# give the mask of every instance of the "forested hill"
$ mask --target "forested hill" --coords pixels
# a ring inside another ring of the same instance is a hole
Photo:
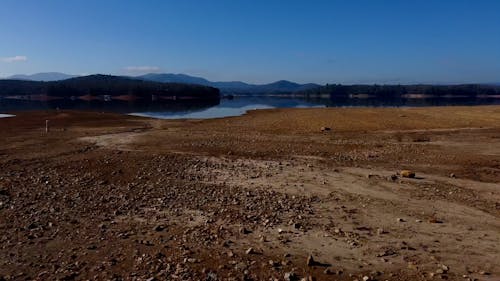
[[[333,84],[299,92],[302,94],[309,96],[323,96],[328,95],[333,98],[336,97],[347,97],[361,95],[365,95],[373,97],[386,98],[395,98],[412,96],[433,97],[468,97],[487,96],[500,95],[500,86],[490,85],[471,84],[457,85],[350,85]]]
[[[218,89],[211,87],[205,86],[175,83],[165,83],[133,79],[125,77],[106,75],[90,75],[59,81],[46,82],[17,80],[0,80],[0,96],[19,96],[42,95],[55,97],[88,96],[128,96],[138,98],[151,98],[151,96],[166,97],[201,99],[220,99],[220,94]]]

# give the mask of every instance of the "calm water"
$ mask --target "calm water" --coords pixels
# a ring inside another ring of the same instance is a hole
[[[319,107],[326,107],[325,104],[311,102],[304,99],[259,97],[238,97],[232,100],[226,99],[222,99],[218,105],[199,110],[188,110],[180,112],[156,112],[152,111],[146,112],[135,112],[130,115],[151,117],[165,119],[182,119],[186,118],[195,119],[222,118],[222,117],[239,116],[244,114],[250,110],[261,109],[284,108],[296,108]]]
[[[420,106],[442,106],[465,105],[488,105],[495,104],[500,105],[500,99],[486,98],[473,99],[467,98],[443,98],[421,99],[393,99],[385,100],[369,98],[365,99],[354,98],[336,99],[311,99],[284,97],[236,97],[232,99],[223,99],[219,101],[201,102],[157,101],[153,102],[139,101],[132,102],[118,101],[93,101],[69,100],[37,101],[6,99],[0,99],[0,114],[5,113],[15,114],[16,111],[58,109],[86,110],[104,112],[113,112],[158,118],[169,119],[192,118],[216,118],[243,115],[247,110],[277,108],[338,107],[397,107]]]

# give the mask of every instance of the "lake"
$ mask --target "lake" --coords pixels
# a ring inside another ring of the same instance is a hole
[[[338,98],[334,99],[322,98],[310,98],[267,96],[241,97],[237,96],[233,99],[222,99],[218,101],[112,101],[89,101],[65,99],[61,100],[38,101],[15,99],[0,99],[0,113],[14,113],[18,111],[60,109],[82,110],[104,112],[112,112],[165,119],[172,119],[193,118],[198,119],[217,118],[242,115],[249,110],[258,109],[283,108],[339,107],[398,107],[443,106],[470,105],[500,105],[500,98],[404,98],[392,99],[362,98]]]

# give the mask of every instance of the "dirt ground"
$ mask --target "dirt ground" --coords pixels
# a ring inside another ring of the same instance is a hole
[[[244,116],[209,120],[160,120],[104,113],[61,111],[22,112],[0,121],[0,280],[366,280],[500,280],[500,106],[471,107],[282,109],[253,111]],[[415,178],[403,178],[399,173],[403,168],[415,172]],[[45,120],[50,120],[50,132],[45,134]]]

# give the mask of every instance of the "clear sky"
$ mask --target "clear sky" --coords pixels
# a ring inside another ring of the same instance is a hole
[[[333,83],[441,83],[500,82],[500,0],[364,0],[325,1],[263,0],[179,0],[175,1],[163,0],[130,1],[120,0],[0,0],[0,77],[20,73],[25,74],[54,71],[76,74],[99,73],[137,75],[149,72],[184,73],[218,81],[240,80],[256,83],[264,83],[284,79],[300,82]]]

